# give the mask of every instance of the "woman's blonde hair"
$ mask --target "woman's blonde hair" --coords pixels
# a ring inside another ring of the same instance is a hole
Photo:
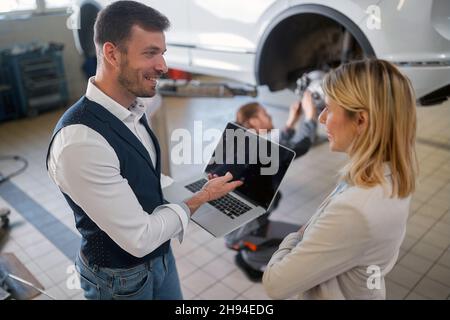
[[[362,187],[369,187],[385,183],[383,166],[385,162],[389,162],[392,174],[392,196],[403,198],[414,192],[417,169],[417,160],[415,150],[416,124],[415,96],[409,79],[405,76],[392,64],[384,60],[368,59],[344,64],[327,74],[323,82],[323,88],[326,95],[346,110],[347,115],[354,119],[358,112],[366,111],[368,115],[368,124],[366,130],[358,135],[353,142],[349,150],[350,161],[341,171],[343,177],[346,181]]]

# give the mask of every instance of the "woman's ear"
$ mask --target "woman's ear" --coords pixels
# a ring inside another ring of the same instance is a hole
[[[368,126],[369,117],[368,116],[368,112],[366,111],[362,111],[357,113],[357,130],[358,134],[360,134],[366,130]]]

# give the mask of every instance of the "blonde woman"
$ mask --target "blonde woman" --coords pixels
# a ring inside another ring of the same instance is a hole
[[[409,80],[391,64],[382,60],[364,60],[343,65],[328,74],[323,83],[326,100],[326,106],[318,120],[326,126],[331,151],[348,153],[348,164],[341,170],[341,177],[337,187],[324,201],[306,225],[297,232],[288,235],[272,257],[263,276],[263,284],[268,296],[277,299],[284,299],[296,295],[305,299],[385,299],[386,295],[384,277],[392,268],[397,260],[400,246],[404,238],[411,197],[415,187],[416,166],[415,145],[416,118],[414,94]]]

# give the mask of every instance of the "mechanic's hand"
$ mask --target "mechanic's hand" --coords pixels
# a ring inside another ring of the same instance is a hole
[[[216,175],[208,175],[208,179],[210,179],[203,187],[201,191],[207,192],[208,196],[208,202],[222,197],[228,193],[232,191],[243,184],[243,182],[239,180],[235,181],[230,181],[234,178],[230,172],[227,172],[224,176],[220,177]]]
[[[304,112],[305,114],[305,121],[309,121],[313,119],[317,119],[317,109],[313,99],[312,96],[311,92],[307,89],[304,93],[301,104]]]
[[[286,127],[290,129],[293,129],[299,120],[301,116],[302,110],[302,103],[299,101],[295,101],[297,102],[292,103],[289,110],[289,114],[288,119],[286,123]]]

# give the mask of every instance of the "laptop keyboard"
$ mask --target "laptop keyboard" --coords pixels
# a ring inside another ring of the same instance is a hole
[[[250,207],[235,197],[229,194],[225,195],[225,196],[215,200],[208,202],[210,204],[223,213],[232,219],[239,216],[248,211],[252,208]],[[208,179],[201,179],[184,187],[186,187],[188,190],[194,193],[200,191],[203,186],[207,183]]]

